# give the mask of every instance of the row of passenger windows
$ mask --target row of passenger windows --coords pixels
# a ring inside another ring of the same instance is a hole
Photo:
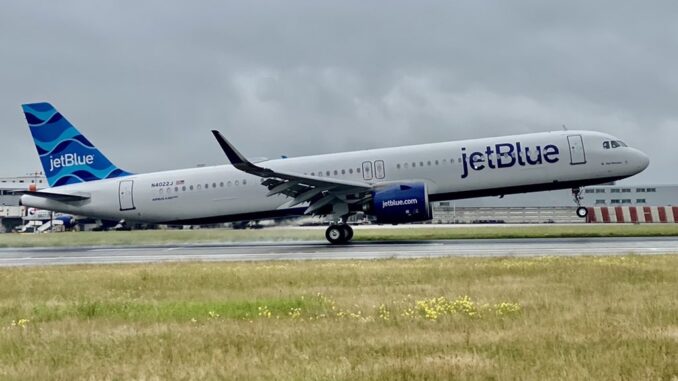
[[[361,174],[363,170],[359,167],[356,168],[328,170],[313,172],[304,172],[304,175],[319,176],[319,177],[326,176],[328,177],[333,175],[336,176],[349,174]],[[410,163],[409,162],[396,164],[396,168],[399,169],[406,168],[404,169],[412,168],[429,166],[437,166],[443,164],[447,164],[449,159],[442,159],[442,160],[414,161]],[[370,165],[364,169],[366,174],[371,171],[371,165]],[[453,165],[456,159],[452,158],[448,162]],[[457,158],[457,162],[461,163],[461,158]],[[381,162],[382,166],[383,168],[383,162]]]
[[[354,170],[353,168],[345,169],[338,170],[336,169],[332,171],[328,170],[324,171],[312,172],[305,172],[304,175],[307,175],[316,176],[316,172],[318,177],[327,176],[333,176],[331,175],[338,176],[339,174],[344,175],[348,173],[349,174],[353,174],[354,172],[359,174],[361,173],[361,169],[359,167]]]
[[[223,182],[215,183],[217,182],[193,185],[194,184],[189,185],[175,186],[176,187],[159,188],[158,193],[161,194],[171,194],[172,192],[176,192],[197,191],[212,189],[237,186],[243,186],[247,185],[247,179],[242,179],[244,180],[239,180]]]
[[[397,170],[402,168],[407,169],[411,166],[412,168],[429,166],[437,166],[443,164],[443,165],[448,163],[447,159],[443,159],[441,160],[435,160],[433,161],[429,160],[425,162],[421,161],[418,162],[414,161],[410,163],[407,162],[403,163],[398,163],[396,166]],[[455,160],[453,157],[449,161],[450,164],[454,164]],[[461,158],[457,158],[458,162],[461,163]]]

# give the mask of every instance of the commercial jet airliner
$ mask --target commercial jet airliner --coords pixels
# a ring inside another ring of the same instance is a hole
[[[347,223],[349,216],[362,211],[380,224],[397,224],[426,221],[432,219],[430,203],[436,201],[572,188],[578,216],[586,217],[586,209],[580,206],[580,187],[610,182],[638,174],[648,166],[650,160],[644,153],[628,146],[616,137],[594,131],[560,131],[428,144],[281,159],[252,163],[217,131],[211,131],[230,163],[226,165],[137,174],[120,169],[109,160],[49,103],[23,104],[23,109],[50,187],[22,192],[21,203],[26,206],[104,219],[180,225],[206,224],[287,216],[316,215],[330,216],[332,221],[326,231],[326,239],[334,245],[352,240],[353,230]]]

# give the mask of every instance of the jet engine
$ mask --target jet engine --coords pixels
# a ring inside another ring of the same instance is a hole
[[[402,183],[400,184],[388,184],[374,191],[371,203],[367,207],[365,212],[376,217],[377,223],[394,224],[414,222],[430,220],[432,218],[426,183]]]

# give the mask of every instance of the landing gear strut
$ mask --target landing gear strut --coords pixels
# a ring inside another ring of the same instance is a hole
[[[348,224],[344,223],[334,224],[333,222],[327,229],[325,233],[326,239],[332,244],[345,244],[353,238],[353,230]]]
[[[581,188],[573,188],[572,190],[572,194],[577,207],[576,213],[578,217],[582,218],[586,218],[588,214],[588,210],[586,207],[582,207],[581,204],[582,198],[583,200],[582,192]]]

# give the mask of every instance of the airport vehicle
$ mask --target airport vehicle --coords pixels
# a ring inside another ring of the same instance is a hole
[[[611,135],[590,131],[559,131],[368,150],[272,160],[253,164],[217,131],[211,131],[231,164],[225,165],[136,174],[120,169],[109,160],[49,103],[23,104],[23,109],[36,145],[50,188],[26,190],[20,201],[23,205],[104,219],[180,225],[206,224],[297,215],[328,215],[332,221],[325,234],[330,243],[347,243],[354,234],[347,222],[348,216],[360,211],[375,218],[378,224],[397,224],[431,220],[430,203],[434,201],[572,188],[575,204],[581,201],[580,187],[619,180],[643,171],[649,164],[648,156]],[[579,207],[576,213],[582,217],[586,216],[586,208]]]

